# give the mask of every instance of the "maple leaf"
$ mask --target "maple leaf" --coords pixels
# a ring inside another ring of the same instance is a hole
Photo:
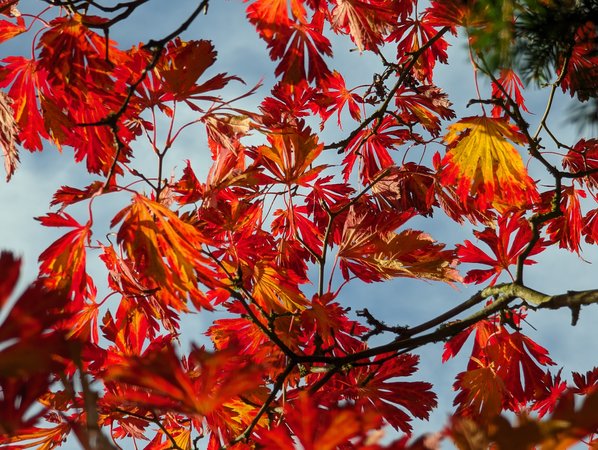
[[[69,352],[63,333],[54,329],[67,317],[64,311],[68,298],[56,292],[49,292],[39,280],[27,288],[16,300],[8,312],[2,311],[4,319],[0,325],[0,399],[0,444],[3,437],[14,435],[19,430],[33,426],[47,409],[39,406],[38,400],[49,388],[52,383],[53,374],[64,371]],[[0,252],[0,307],[6,306],[19,278],[21,264],[19,259],[7,252]]]
[[[306,353],[310,354],[323,349],[332,349],[335,355],[345,355],[363,348],[363,344],[359,338],[366,332],[367,328],[355,321],[349,319],[347,314],[350,309],[341,307],[340,303],[334,302],[334,294],[328,293],[321,296],[315,295],[309,307],[301,312],[301,317],[304,339],[306,343]]]
[[[312,185],[310,191],[305,198],[305,202],[309,212],[314,218],[314,222],[319,228],[322,233],[328,225],[328,211],[335,211],[344,206],[349,200],[350,196],[354,193],[354,189],[346,182],[340,183],[332,183],[333,176],[324,176],[316,179]],[[335,226],[334,222],[331,232],[332,241],[336,243],[340,241],[340,235],[342,231],[342,226]]]
[[[492,84],[492,97],[498,99],[502,99],[506,100],[506,96],[514,101],[522,111],[529,112],[525,105],[525,102],[520,90],[523,88],[523,84],[516,72],[512,69],[508,68],[509,69],[502,69],[498,78],[498,85],[494,80]],[[506,114],[504,108],[499,105],[495,105],[492,109],[492,113],[493,117],[499,117]],[[505,103],[507,107],[509,107],[508,103]]]
[[[41,35],[39,39],[40,54],[39,65],[47,71],[49,80],[51,84],[64,90],[70,98],[84,101],[89,92],[103,88],[111,88],[114,84],[111,75],[112,64],[123,62],[124,54],[117,49],[115,43],[92,31],[87,27],[86,23],[93,23],[97,25],[106,20],[95,17],[76,14],[66,17],[59,17],[51,21],[48,28]]]
[[[326,165],[312,166],[313,161],[321,154],[324,145],[319,143],[316,135],[312,134],[309,126],[303,129],[286,128],[273,130],[267,136],[270,146],[261,146],[257,149],[259,161],[264,167],[272,173],[276,181],[289,185],[293,184],[304,185],[315,178],[320,171],[324,169]]]
[[[333,30],[349,34],[360,52],[367,50],[371,50],[376,51],[380,45],[384,43],[384,36],[394,25],[397,20],[397,15],[388,2],[377,0],[364,1],[360,0],[338,0],[331,12],[331,18],[330,20]]]
[[[16,147],[16,138],[19,130],[16,122],[13,116],[13,112],[11,106],[12,100],[2,92],[0,92],[0,150],[4,158],[4,165],[7,176],[7,180],[9,182],[16,169],[19,159],[18,153]]]
[[[448,99],[448,96],[437,87],[433,85],[428,84],[414,87],[402,86],[397,90],[394,99],[399,112],[399,117],[406,123],[418,124],[422,126],[434,136],[438,136],[440,129],[440,118],[445,119],[450,119],[456,116],[451,108],[452,104]]]
[[[21,15],[17,7],[19,0],[0,0],[0,13],[9,17],[20,17]]]
[[[47,85],[47,72],[41,68],[36,60],[17,56],[10,56],[1,61],[6,64],[0,67],[0,88],[10,86],[8,94],[12,101],[11,107],[14,112],[14,116],[19,128],[18,140],[28,151],[42,150],[41,138],[46,139],[50,137],[44,126],[44,120],[40,114],[37,101],[38,93],[42,87]]]
[[[175,197],[176,201],[181,204],[185,204],[194,203],[201,199],[204,193],[204,188],[199,181],[192,168],[189,160],[187,160],[185,168],[183,170],[183,175],[172,188],[179,195]]]
[[[304,309],[307,303],[307,299],[299,289],[297,285],[300,280],[289,271],[285,271],[278,267],[272,262],[265,260],[261,260],[256,263],[252,270],[252,281],[253,285],[252,294],[257,303],[268,311],[282,309],[286,311],[294,312]]]
[[[471,14],[471,5],[460,0],[441,0],[443,1],[432,0],[429,7],[425,11],[426,16],[430,22],[437,26],[449,26],[452,34],[457,35],[456,26],[466,26]]]
[[[339,72],[335,71],[328,77],[322,81],[321,86],[325,89],[317,95],[315,101],[318,105],[317,109],[322,120],[321,129],[328,118],[336,111],[338,116],[338,124],[341,128],[341,116],[343,108],[347,105],[352,118],[357,121],[361,121],[361,112],[359,104],[363,103],[362,97],[355,93],[347,89],[344,79]]]
[[[573,173],[593,172],[582,178],[581,179],[586,186],[593,190],[598,189],[598,139],[582,139],[569,149],[563,160],[563,167],[570,170]]]
[[[589,244],[593,244],[598,242],[598,208],[591,210],[583,217],[583,227],[580,233],[585,237],[585,241]]]
[[[205,40],[184,42],[179,37],[174,40],[169,42],[165,53],[156,69],[163,80],[165,90],[173,95],[174,99],[184,99],[196,92],[197,88],[196,82],[206,69],[213,65],[216,60],[217,53],[214,48],[213,44],[209,41]]]
[[[86,248],[89,244],[91,236],[91,221],[83,225],[79,224],[71,215],[64,213],[50,213],[37,219],[42,225],[50,227],[67,227],[75,228],[57,240],[39,255],[40,267],[40,273],[48,277],[45,282],[52,289],[67,290],[79,304],[88,296],[93,283],[86,271]]]
[[[441,182],[444,184],[457,186],[457,193],[464,203],[471,196],[479,208],[485,209],[490,205],[500,212],[512,207],[522,207],[536,201],[538,196],[534,181],[528,175],[520,155],[508,140],[520,144],[525,142],[524,137],[503,118],[482,117],[466,117],[449,127],[449,131],[444,139],[447,144],[447,152],[442,161]]]
[[[577,29],[574,38],[575,43],[569,53],[566,67],[560,84],[563,92],[569,91],[572,97],[576,95],[580,101],[585,101],[590,98],[594,98],[598,93],[598,84],[596,81],[598,74],[596,67],[598,59],[595,55],[595,49],[596,31],[593,23],[589,21]]]
[[[20,429],[18,433],[13,436],[7,435],[0,438],[0,444],[3,444],[3,447],[8,449],[35,448],[41,450],[50,450],[61,445],[64,441],[71,430],[70,424],[62,420],[59,424],[53,427],[42,427],[30,426]],[[16,444],[15,446],[6,444]]]
[[[413,208],[419,213],[424,216],[432,216],[432,207],[437,204],[434,194],[435,178],[431,170],[424,166],[421,166],[414,163],[407,163],[400,167],[392,166],[387,175],[382,178],[372,188],[372,192],[376,195],[376,200],[381,199],[380,203],[400,211],[408,211]]]
[[[407,63],[413,53],[419,51],[421,47],[437,36],[439,32],[436,28],[436,25],[425,12],[420,18],[416,19],[408,18],[393,28],[393,32],[385,39],[389,42],[397,42],[397,59],[399,63]],[[445,64],[448,59],[448,55],[446,51],[448,47],[448,43],[441,37],[428,46],[419,57],[412,70],[414,75],[419,81],[431,83],[433,76],[433,70],[437,60]]]
[[[333,450],[339,448],[348,443],[350,439],[361,435],[371,428],[377,428],[378,422],[372,414],[361,414],[353,408],[330,407],[326,408],[319,407],[317,400],[311,397],[306,392],[301,392],[292,402],[288,402],[284,410],[285,425],[279,425],[269,430],[258,431],[257,440],[261,448],[269,450],[281,449],[326,450]]]
[[[196,82],[216,60],[217,54],[212,43],[206,40],[192,41],[183,41],[178,37],[168,43],[165,53],[162,57],[154,70],[162,82],[161,90],[164,94],[161,98],[161,102],[170,100],[183,101],[194,110],[201,111],[193,102],[198,101],[217,101],[219,97],[212,95],[206,95],[207,92],[222,89],[233,79],[241,82],[239,78],[221,73],[214,76],[200,84]]]
[[[320,253],[323,236],[319,229],[306,215],[308,209],[306,205],[297,206],[284,210],[279,210],[274,212],[274,218],[271,225],[272,231],[274,235],[283,235],[285,241],[291,240],[295,241],[297,238],[313,252]]]
[[[236,347],[241,355],[247,355],[259,362],[263,363],[271,359],[273,355],[280,355],[280,351],[276,346],[272,344],[268,338],[256,324],[247,318],[240,317],[238,318],[228,318],[215,320],[206,333],[211,339],[214,345],[217,350],[223,350],[232,347]]]
[[[421,278],[449,282],[459,281],[460,277],[455,269],[456,261],[454,251],[444,250],[444,245],[436,243],[430,236],[420,231],[412,230],[405,230],[398,233],[394,232],[397,222],[388,217],[375,217],[360,214],[352,209],[345,223],[343,235],[339,249],[340,266],[344,279],[349,280],[351,272],[363,281],[370,282],[397,277]]]
[[[17,19],[16,23],[4,20],[0,20],[0,44],[26,31],[26,27],[23,18],[19,16]]]
[[[548,243],[559,243],[559,248],[564,248],[579,254],[581,250],[581,239],[583,220],[581,211],[580,198],[586,198],[585,191],[577,189],[573,185],[563,187],[561,191],[561,198],[560,209],[562,215],[549,221],[546,231],[548,235]],[[543,212],[552,210],[552,204],[554,197],[554,190],[541,193],[541,198],[542,202],[540,208]]]
[[[553,378],[549,370],[543,376],[548,380],[544,383],[547,389],[545,397],[538,400],[533,404],[532,410],[537,412],[539,418],[543,417],[554,410],[559,400],[563,395],[567,388],[567,383],[561,380],[561,368]]]
[[[594,368],[588,371],[584,374],[573,372],[572,375],[575,386],[571,388],[571,391],[576,394],[583,395],[588,395],[598,391],[598,367],[594,367]]]
[[[302,1],[292,0],[291,5],[291,10],[289,11],[288,4],[288,0],[257,0],[247,7],[247,15],[250,22],[254,24],[261,37],[268,41],[279,38],[284,29],[290,27],[292,23],[291,17],[288,16],[290,11],[293,19],[305,20],[305,11],[302,4]]]
[[[518,331],[510,333],[504,325],[484,319],[458,334],[445,344],[443,359],[445,361],[459,353],[468,337],[475,331],[474,343],[467,370],[455,384],[455,389],[461,389],[455,400],[455,404],[459,404],[460,411],[465,414],[498,414],[496,407],[498,399],[486,391],[489,383],[502,393],[501,407],[516,411],[529,402],[545,399],[550,393],[552,378],[546,376],[540,366],[555,365],[546,350],[529,338]],[[477,372],[467,375],[472,369]],[[499,387],[504,384],[504,389]]]
[[[202,233],[190,224],[185,222],[174,213],[162,205],[143,196],[136,195],[131,205],[119,212],[112,221],[112,227],[122,221],[117,237],[118,243],[122,245],[138,273],[147,274],[152,283],[146,289],[157,289],[156,295],[169,306],[179,311],[187,311],[186,302],[189,297],[197,308],[213,309],[205,295],[198,287],[199,281],[210,287],[219,286],[218,278],[214,273],[208,258],[201,254],[201,245],[210,242]]]
[[[329,395],[329,400],[334,404],[338,399],[338,395],[350,402],[355,404],[357,410],[366,415],[373,413],[381,416],[383,420],[393,427],[407,433],[411,433],[410,415],[422,419],[427,419],[431,410],[436,406],[436,395],[431,391],[432,385],[426,382],[412,381],[398,381],[398,379],[410,376],[416,371],[419,357],[411,354],[403,354],[389,359],[387,355],[379,355],[372,359],[372,364],[356,367],[347,374],[331,380]]]
[[[459,392],[455,398],[453,404],[458,405],[457,414],[470,415],[481,418],[486,421],[488,421],[496,417],[501,413],[503,404],[503,397],[507,396],[506,387],[503,381],[495,372],[492,368],[483,366],[476,369],[470,369],[457,375],[453,388]]]
[[[294,84],[279,82],[271,89],[271,97],[266,97],[262,102],[259,108],[262,113],[261,121],[267,126],[285,124],[294,124],[300,118],[311,115],[316,90],[308,85],[307,80],[301,80]]]
[[[258,386],[260,382],[260,371],[258,367],[244,365],[242,359],[235,355],[234,349],[212,353],[195,348],[182,364],[177,357],[172,346],[167,344],[161,351],[147,352],[141,357],[133,356],[124,358],[122,363],[107,366],[102,376],[105,381],[117,383],[121,386],[122,394],[129,404],[146,405],[150,407],[159,406],[167,410],[195,414],[206,415],[221,407],[223,403]],[[116,399],[113,393],[108,393],[107,401],[121,403],[122,397]]]
[[[105,264],[109,272],[108,281],[109,286],[114,292],[122,294],[123,298],[119,305],[131,309],[131,318],[136,318],[138,312],[142,312],[149,325],[148,337],[153,338],[159,326],[158,319],[167,330],[174,333],[178,331],[178,322],[179,318],[175,310],[169,307],[170,298],[155,287],[155,283],[150,274],[139,273],[135,271],[133,261],[118,256],[112,246],[107,247],[100,245],[104,253],[99,257]],[[122,330],[128,326],[119,323],[118,327]],[[166,301],[162,298],[166,296]]]
[[[510,274],[509,267],[517,262],[519,257],[530,241],[532,234],[531,226],[521,213],[501,215],[497,222],[497,227],[487,227],[483,230],[473,232],[477,239],[485,243],[491,250],[494,255],[490,255],[468,240],[464,241],[463,245],[457,245],[457,252],[460,262],[488,265],[491,269],[473,269],[468,272],[464,280],[467,283],[481,283],[492,277],[490,284],[494,285],[501,273],[506,270]],[[532,256],[544,250],[546,243],[541,239],[534,247],[528,256]],[[524,264],[528,265],[535,264],[535,261],[526,258]]]
[[[208,137],[208,142],[213,154],[217,153],[217,149],[221,147],[235,154],[241,153],[243,149],[241,139],[249,134],[249,132],[255,125],[251,120],[256,116],[252,114],[235,115],[231,114],[223,113],[221,114],[208,114],[203,121],[206,125],[206,130]]]
[[[331,44],[329,40],[321,34],[322,26],[322,19],[314,19],[313,23],[295,23],[284,32],[279,39],[268,41],[271,59],[281,61],[274,71],[276,76],[282,76],[282,82],[293,84],[306,80],[310,82],[322,80],[331,73],[322,56],[332,56]]]
[[[389,150],[396,150],[398,146],[411,138],[412,134],[391,115],[387,115],[374,127],[367,127],[361,130],[351,139],[346,148],[347,154],[342,162],[344,166],[342,171],[345,182],[347,181],[351,173],[356,162],[360,162],[359,174],[361,179],[364,183],[371,182],[379,172],[395,164]]]
[[[68,186],[63,186],[54,194],[50,203],[51,206],[61,205],[60,210],[61,211],[68,206],[91,198],[94,196],[107,191],[109,187],[105,190],[105,183],[99,180],[93,182],[83,189],[80,189]]]

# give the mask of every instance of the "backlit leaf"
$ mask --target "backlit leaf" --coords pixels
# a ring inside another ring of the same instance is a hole
[[[503,271],[507,271],[513,277],[508,270],[511,266],[517,263],[519,256],[526,247],[532,236],[531,224],[520,214],[508,214],[500,217],[497,222],[498,227],[487,227],[482,231],[473,231],[476,238],[485,243],[492,251],[493,255],[488,254],[477,245],[468,240],[462,245],[457,245],[457,253],[461,262],[477,264],[490,265],[491,269],[473,269],[468,272],[464,280],[467,284],[473,282],[477,284],[481,283],[492,277],[490,284],[494,284]],[[544,241],[540,240],[534,247],[528,256],[540,253],[545,247]],[[533,260],[527,258],[523,263],[527,265],[536,264]]]
[[[529,204],[538,199],[535,183],[529,176],[520,155],[509,141],[519,144],[525,143],[523,136],[504,119],[481,116],[464,118],[449,127],[449,131],[444,139],[447,144],[447,152],[442,161],[441,181],[445,184],[457,186],[457,193],[463,202],[472,197],[480,209],[491,206],[500,211],[513,207],[521,207]]]
[[[367,215],[359,215],[354,211],[346,221],[341,244],[339,249],[340,267],[345,279],[350,279],[350,271],[363,281],[370,282],[397,277],[420,278],[449,282],[459,281],[460,277],[455,268],[455,261],[454,252],[450,250],[444,250],[444,245],[436,243],[430,236],[420,231],[412,230],[404,230],[398,233],[385,227],[392,226],[392,221],[387,219],[385,224],[370,222]]]
[[[190,224],[183,221],[173,212],[162,205],[138,194],[132,204],[120,212],[112,221],[112,225],[122,222],[117,235],[118,241],[134,264],[135,271],[147,275],[152,284],[145,287],[149,289],[157,289],[156,295],[168,306],[180,311],[188,310],[186,304],[189,297],[197,308],[213,309],[199,286],[200,281],[211,287],[219,284],[209,261],[201,252],[201,247],[209,241],[206,237]]]

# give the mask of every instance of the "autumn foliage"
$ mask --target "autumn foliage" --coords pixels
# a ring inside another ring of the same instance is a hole
[[[53,196],[48,213],[37,218],[41,226],[59,229],[63,234],[39,254],[39,276],[22,292],[15,292],[22,262],[9,251],[0,252],[0,305],[5,316],[0,325],[0,447],[52,449],[68,441],[86,449],[142,448],[155,449],[431,449],[445,440],[462,449],[564,449],[581,442],[594,449],[598,446],[598,372],[590,346],[588,373],[571,373],[529,336],[526,319],[537,309],[570,309],[576,323],[582,306],[598,302],[598,290],[549,294],[525,283],[524,274],[534,257],[550,247],[576,253],[598,241],[598,138],[586,137],[564,143],[547,124],[557,90],[591,103],[598,97],[596,31],[598,12],[593,2],[358,0],[246,0],[246,17],[263,42],[264,59],[274,62],[275,83],[269,89],[257,84],[232,99],[227,88],[242,86],[241,75],[219,71],[217,48],[207,39],[183,40],[180,34],[212,12],[204,0],[166,36],[126,48],[111,39],[110,30],[125,25],[148,0],[113,2],[66,0],[30,1],[0,0],[0,42],[24,42],[22,54],[3,55],[0,64],[0,143],[8,182],[16,174],[22,152],[48,152],[52,146],[71,155],[93,182],[61,187]],[[447,284],[447,290],[467,284],[483,285],[472,297],[430,314],[422,323],[389,323],[364,308],[355,314],[346,306],[351,286],[400,278]],[[418,375],[419,348],[444,341],[443,362],[460,355],[464,366],[453,382],[455,413],[435,436],[411,436],[413,418],[426,419],[438,403],[433,385]],[[447,52],[450,40],[468,45],[479,97],[471,101],[469,116],[457,117],[449,96],[437,84],[437,67],[451,63]],[[362,67],[372,82],[352,87],[336,64],[334,42],[346,40],[360,53],[378,57],[379,67]],[[207,314],[220,312],[204,332],[212,345],[180,345],[181,320],[191,314]],[[418,217],[467,224],[457,245],[445,245],[415,224]],[[176,161],[175,144],[191,128],[198,149],[211,157],[211,167],[199,167],[197,161]],[[543,108],[535,111],[525,100],[527,87],[537,82],[546,92]],[[112,198],[108,230],[97,219],[99,198]],[[105,268],[104,274],[90,268],[90,259]],[[558,28],[540,44],[539,33]],[[151,171],[139,160],[156,162]]]

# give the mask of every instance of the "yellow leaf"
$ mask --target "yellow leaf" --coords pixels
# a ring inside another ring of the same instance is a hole
[[[174,212],[159,203],[137,194],[130,206],[121,211],[113,220],[112,226],[123,221],[116,238],[134,265],[137,275],[145,277],[145,285],[149,289],[157,289],[155,296],[164,305],[179,311],[187,311],[186,303],[189,298],[196,308],[212,309],[211,305],[199,286],[203,285],[213,288],[221,285],[210,261],[202,252],[202,245],[209,243],[209,239],[192,225],[184,221]]]
[[[538,198],[534,182],[529,176],[520,155],[511,142],[522,145],[525,141],[524,136],[511,126],[506,118],[474,117],[467,117],[452,125],[444,139],[447,144],[447,153],[442,161],[441,180],[444,185],[456,185],[458,194],[464,202],[470,197],[474,200],[475,205],[481,208],[491,206],[500,211],[513,207],[519,207],[532,202]]]
[[[259,305],[269,311],[273,309],[279,309],[282,307],[284,311],[296,312],[305,309],[308,302],[304,295],[299,289],[296,282],[291,275],[280,268],[272,265],[265,261],[259,261],[255,266],[253,276],[253,280],[254,286],[252,294],[254,298]]]

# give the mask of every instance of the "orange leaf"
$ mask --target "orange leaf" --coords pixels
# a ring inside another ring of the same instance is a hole
[[[145,285],[146,290],[158,289],[156,296],[169,306],[179,311],[185,311],[187,299],[191,299],[195,307],[200,308],[213,309],[205,295],[198,287],[200,282],[210,287],[219,285],[209,261],[201,252],[201,245],[208,243],[206,237],[190,224],[183,221],[172,211],[162,205],[138,194],[132,204],[120,212],[112,221],[112,226],[123,221],[117,235],[117,239],[133,263],[135,270],[148,278],[152,285]]]
[[[350,278],[349,272],[353,272],[357,277],[366,282],[379,281],[396,277],[422,278],[449,282],[460,281],[460,277],[454,267],[455,263],[455,252],[450,250],[443,250],[444,245],[436,243],[430,236],[420,231],[410,230],[404,230],[399,233],[387,228],[382,228],[379,217],[374,221],[366,215],[359,215],[352,209],[346,222],[338,255],[340,259],[340,267],[346,280]],[[387,225],[392,224],[392,220],[386,219]]]
[[[118,382],[125,394],[124,398],[130,403],[152,407],[159,405],[169,410],[204,415],[212,412],[237,396],[256,388],[261,380],[261,371],[256,365],[244,365],[242,359],[237,357],[234,349],[211,353],[195,348],[183,365],[176,355],[173,347],[169,345],[162,350],[147,353],[142,356],[131,356],[124,358],[120,364],[109,365],[104,373],[104,381],[109,382]],[[117,394],[108,394],[107,401],[121,404],[123,397]]]
[[[14,117],[19,127],[18,139],[27,150],[42,150],[42,143],[40,137],[45,139],[49,137],[44,125],[44,121],[38,109],[38,92],[42,85],[46,85],[46,72],[38,66],[38,61],[18,56],[11,56],[2,60],[6,64],[0,68],[0,87],[10,86],[8,93],[13,102],[11,106],[14,113]]]
[[[262,146],[258,148],[262,163],[274,176],[276,180],[288,185],[293,184],[303,185],[313,179],[325,166],[312,167],[312,163],[321,154],[324,144],[318,143],[317,135],[311,134],[308,127],[301,130],[290,128],[275,130],[268,136],[269,146]]]
[[[506,388],[502,379],[489,367],[481,367],[460,373],[454,385],[455,390],[461,390],[455,399],[454,404],[459,405],[458,412],[462,413],[466,411],[487,421],[496,417],[502,412],[502,402],[503,398],[506,394]]]
[[[361,414],[356,409],[349,407],[324,409],[319,407],[314,398],[309,397],[306,392],[301,392],[297,399],[286,404],[284,418],[286,423],[260,433],[259,442],[262,448],[266,450],[301,448],[305,450],[332,450],[345,447],[351,438],[363,436],[367,430],[376,426],[376,419],[369,414]]]
[[[24,21],[22,17],[18,17],[16,24],[5,20],[0,20],[0,43],[8,40],[26,31],[26,27]]]
[[[91,221],[82,226],[71,216],[66,213],[50,213],[45,216],[37,218],[44,226],[55,227],[68,227],[75,228],[57,240],[39,256],[40,266],[40,272],[47,276],[46,285],[51,289],[67,289],[75,298],[81,299],[89,295],[89,288],[92,282],[86,271],[86,247],[89,243],[91,235]]]
[[[457,193],[465,204],[469,196],[474,198],[479,208],[493,207],[500,211],[513,207],[521,207],[534,201],[538,198],[534,182],[529,176],[519,153],[509,141],[519,144],[526,142],[524,136],[508,123],[507,118],[467,117],[452,125],[444,139],[447,144],[447,152],[442,162],[441,179],[442,183],[448,185],[457,184]]]
[[[295,312],[304,309],[308,301],[297,286],[297,281],[293,279],[290,272],[286,272],[275,265],[262,260],[255,264],[253,275],[253,279],[254,285],[252,294],[255,299],[260,305],[268,310],[274,309],[280,309],[281,305],[287,311]]]

